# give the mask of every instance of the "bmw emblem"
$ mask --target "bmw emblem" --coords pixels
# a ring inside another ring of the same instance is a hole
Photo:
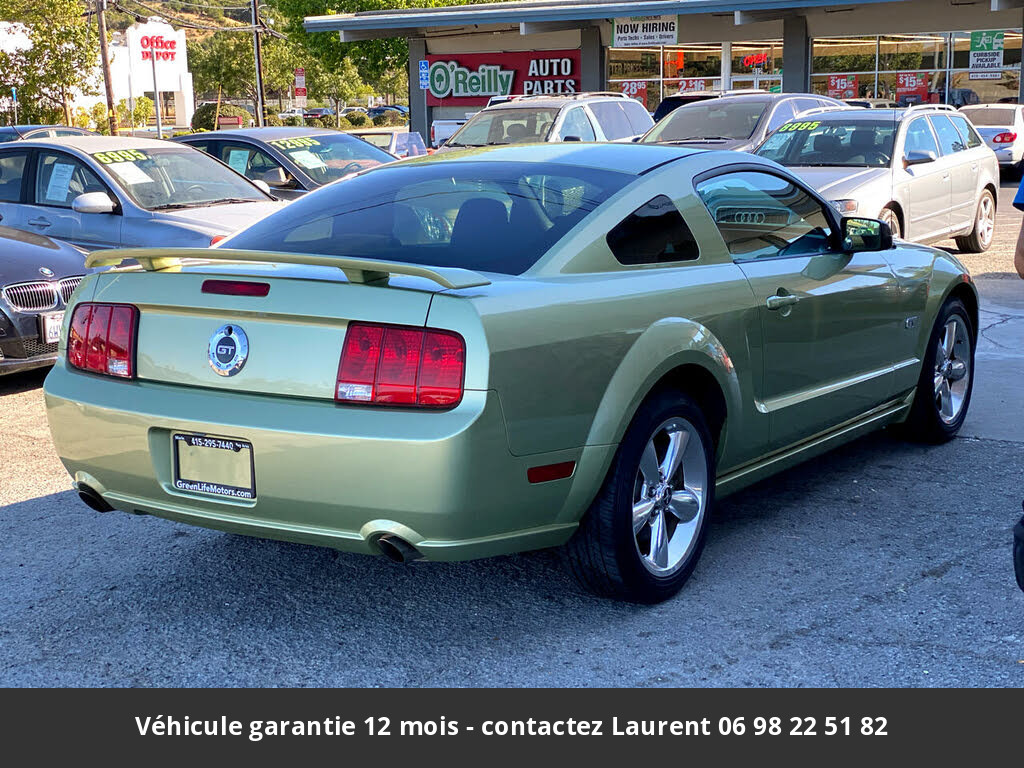
[[[249,352],[247,336],[241,327],[227,323],[216,330],[209,340],[208,357],[211,366],[217,375],[229,377],[237,374],[245,365]]]
[[[54,277],[55,275],[54,271],[46,267],[40,267],[38,271],[41,275],[45,277],[50,278]]]

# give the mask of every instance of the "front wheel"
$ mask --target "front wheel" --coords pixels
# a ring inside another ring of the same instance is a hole
[[[678,592],[694,570],[703,548],[714,495],[714,444],[702,412],[692,400],[681,393],[664,391],[651,397],[641,407],[621,443],[604,484],[572,539],[565,547],[566,561],[581,585],[598,594],[646,604],[663,601]]]
[[[902,234],[899,216],[893,208],[887,206],[880,212],[879,219],[888,225],[894,238],[901,238]]]
[[[996,209],[995,201],[991,191],[985,189],[982,194],[977,205],[974,228],[968,236],[954,238],[958,249],[963,252],[980,253],[987,251],[991,245],[994,237]]]
[[[912,438],[934,443],[947,442],[956,435],[965,420],[973,390],[975,341],[973,325],[963,303],[957,299],[949,299],[940,312],[930,338],[910,415],[905,426],[907,435]]]

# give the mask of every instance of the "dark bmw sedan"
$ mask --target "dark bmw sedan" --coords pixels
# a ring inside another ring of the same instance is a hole
[[[35,234],[0,226],[0,375],[52,365],[56,358],[66,306],[74,290],[88,271],[84,266],[84,252],[67,243]]]
[[[333,129],[293,127],[269,127],[219,131],[181,136],[174,140],[206,152],[252,180],[266,182],[276,197],[285,200],[295,199],[307,192],[356,172],[396,160],[395,156],[358,138]]]

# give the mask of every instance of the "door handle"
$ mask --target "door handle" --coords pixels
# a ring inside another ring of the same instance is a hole
[[[37,218],[26,222],[30,225],[37,226],[43,228],[51,226],[51,222],[46,219],[42,217]]]
[[[766,308],[773,311],[796,305],[800,300],[798,296],[792,295],[773,295],[766,298]]]

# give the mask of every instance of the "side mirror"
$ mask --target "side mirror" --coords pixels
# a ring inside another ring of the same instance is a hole
[[[848,253],[884,251],[894,248],[892,231],[887,224],[879,220],[854,217],[847,217],[842,219],[842,249]]]
[[[934,162],[937,160],[937,155],[932,150],[911,150],[904,155],[904,166],[905,168],[917,165]]]
[[[94,213],[106,214],[113,213],[115,209],[115,204],[105,192],[92,192],[79,195],[72,202],[72,211],[83,214]]]
[[[258,177],[258,181],[261,181],[270,187],[288,187],[292,182],[291,178],[284,168],[280,167],[276,167],[263,173]]]

